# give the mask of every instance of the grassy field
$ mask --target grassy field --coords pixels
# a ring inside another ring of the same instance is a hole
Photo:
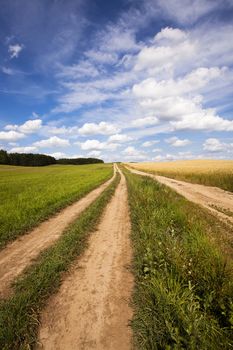
[[[134,259],[135,289],[133,298],[134,312],[133,327],[137,349],[155,350],[160,349],[201,349],[233,349],[233,279],[232,270],[233,252],[232,245],[226,255],[222,243],[223,236],[228,233],[227,228],[211,215],[204,210],[186,200],[175,192],[151,179],[134,175],[126,171],[132,222],[132,237],[134,253]]]
[[[6,350],[31,349],[35,345],[39,323],[40,312],[50,295],[58,289],[62,279],[63,273],[68,270],[74,259],[78,257],[85,248],[87,240],[88,234],[95,229],[107,204],[114,193],[120,177],[118,174],[114,181],[108,187],[97,199],[94,203],[90,205],[76,221],[70,225],[58,241],[50,248],[43,252],[37,260],[16,283],[13,296],[8,300],[0,302],[0,349]]]
[[[130,166],[143,171],[147,171],[158,175],[162,175],[180,180],[188,181],[190,182],[219,187],[225,190],[233,192],[233,160],[189,160],[187,161],[161,162],[141,163],[133,163],[129,164]]]
[[[98,164],[95,165],[71,166],[73,165],[63,166],[64,165],[41,167],[26,167],[0,166],[0,196],[1,200],[0,205],[0,249],[9,241],[14,239],[21,234],[33,227],[41,221],[65,206],[82,197],[112,176],[113,172],[112,165]]]

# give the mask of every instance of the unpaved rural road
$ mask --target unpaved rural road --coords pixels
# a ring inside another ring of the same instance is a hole
[[[168,186],[189,200],[204,207],[208,209],[222,220],[227,223],[233,224],[233,217],[228,215],[227,216],[227,211],[233,213],[233,194],[216,187],[206,186],[172,179],[167,177],[150,174],[145,172],[134,169],[130,167],[126,166],[127,169],[136,174],[150,177],[155,179],[161,183]]]
[[[61,235],[67,226],[79,216],[104,190],[112,182],[115,175],[115,164],[114,167],[114,174],[112,178],[94,190],[78,201],[62,210],[58,214],[43,222],[29,233],[20,237],[10,244],[4,249],[0,251],[0,297],[6,297],[9,293],[11,284],[14,280],[42,251],[52,245]]]
[[[53,350],[77,350],[126,350],[131,349],[131,331],[128,324],[132,316],[132,311],[129,305],[129,301],[133,285],[133,278],[128,267],[131,263],[130,222],[127,199],[127,191],[125,177],[121,174],[121,180],[112,199],[105,210],[97,230],[90,236],[89,245],[82,256],[77,261],[63,282],[57,294],[51,297],[45,310],[42,314],[38,349]]]

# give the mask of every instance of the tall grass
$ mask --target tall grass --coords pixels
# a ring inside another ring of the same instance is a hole
[[[19,235],[39,223],[39,222],[63,207],[79,199],[112,176],[112,165],[99,164],[97,165],[73,166],[64,166],[28,167],[0,166],[0,249],[9,241],[14,239]]]
[[[193,160],[191,161],[181,161],[157,163],[158,162],[150,163],[144,163],[130,164],[130,166],[143,171],[147,171],[154,174],[165,176],[180,180],[206,185],[215,186],[223,189],[229,191],[233,192],[233,160]]]
[[[135,308],[133,326],[137,348],[150,350],[159,349],[233,349],[233,278],[232,273],[223,253],[212,238],[211,234],[221,234],[221,227],[203,210],[189,202],[173,191],[151,179],[134,175],[126,172],[128,185],[132,224],[132,237],[134,249],[134,270],[136,284],[133,303]],[[214,230],[211,226],[215,223]]]
[[[58,241],[51,247],[41,254],[35,263],[25,273],[18,281],[15,285],[14,294],[10,299],[0,303],[0,349],[5,350],[31,349],[35,345],[37,332],[39,325],[39,317],[42,309],[51,294],[55,292],[59,287],[63,274],[70,266],[75,259],[84,249],[86,245],[88,234],[95,229],[107,204],[111,198],[119,181],[119,173],[107,189],[98,197],[96,201],[89,206],[75,222],[71,224]]]

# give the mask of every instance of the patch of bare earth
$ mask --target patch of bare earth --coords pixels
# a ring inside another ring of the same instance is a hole
[[[84,350],[88,349],[105,350],[122,350],[131,349],[131,330],[129,324],[132,314],[129,302],[133,285],[133,277],[129,270],[129,266],[131,262],[130,222],[127,198],[127,191],[125,177],[121,174],[121,180],[112,199],[107,206],[96,231],[90,236],[89,245],[82,256],[76,262],[68,275],[64,280],[57,294],[51,297],[47,306],[41,317],[41,327],[39,333],[39,349],[71,350],[75,349]]]
[[[223,221],[231,225],[233,224],[233,217],[229,214],[233,212],[233,194],[216,187],[194,184],[182,181],[176,180],[162,176],[154,175],[127,167],[131,172],[139,175],[148,176],[155,179],[161,183],[168,186],[189,200],[206,208],[209,210]]]
[[[52,245],[61,235],[67,226],[79,216],[106,188],[112,181],[115,175],[115,167],[114,169],[114,176],[109,180],[94,190],[78,201],[62,210],[58,214],[43,222],[29,233],[17,239],[12,243],[11,243],[4,249],[0,251],[0,297],[5,297],[9,294],[11,285],[15,278],[22,273],[25,268],[30,265],[33,260],[45,249]]]

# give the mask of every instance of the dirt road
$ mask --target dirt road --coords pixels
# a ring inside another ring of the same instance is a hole
[[[216,187],[213,187],[180,181],[165,177],[151,174],[127,167],[126,168],[132,172],[139,175],[148,176],[155,179],[161,183],[166,185],[173,189],[177,192],[182,195],[189,200],[202,206],[208,209],[216,215],[223,221],[228,223],[233,224],[233,216],[227,214],[233,214],[233,194]]]
[[[89,240],[89,246],[74,266],[63,282],[59,291],[55,296],[51,297],[47,307],[42,315],[40,332],[38,349],[55,350],[71,350],[75,349],[84,350],[90,349],[101,350],[125,350],[131,349],[131,332],[128,323],[132,316],[132,309],[128,306],[133,284],[133,278],[128,268],[131,261],[131,249],[129,236],[130,232],[130,221],[127,200],[127,191],[125,179],[121,173],[121,180],[112,199],[106,209],[96,232],[92,234]]]
[[[78,201],[64,209],[50,219],[45,221],[34,229],[29,233],[15,240],[14,242],[9,244],[6,248],[0,251],[0,297],[4,297],[8,295],[10,290],[10,287],[14,279],[38,256],[40,252],[47,248],[60,237],[66,227],[84,211],[104,190],[112,181],[115,175],[115,165],[114,168],[114,176],[109,180],[96,189],[92,191],[84,197]]]

